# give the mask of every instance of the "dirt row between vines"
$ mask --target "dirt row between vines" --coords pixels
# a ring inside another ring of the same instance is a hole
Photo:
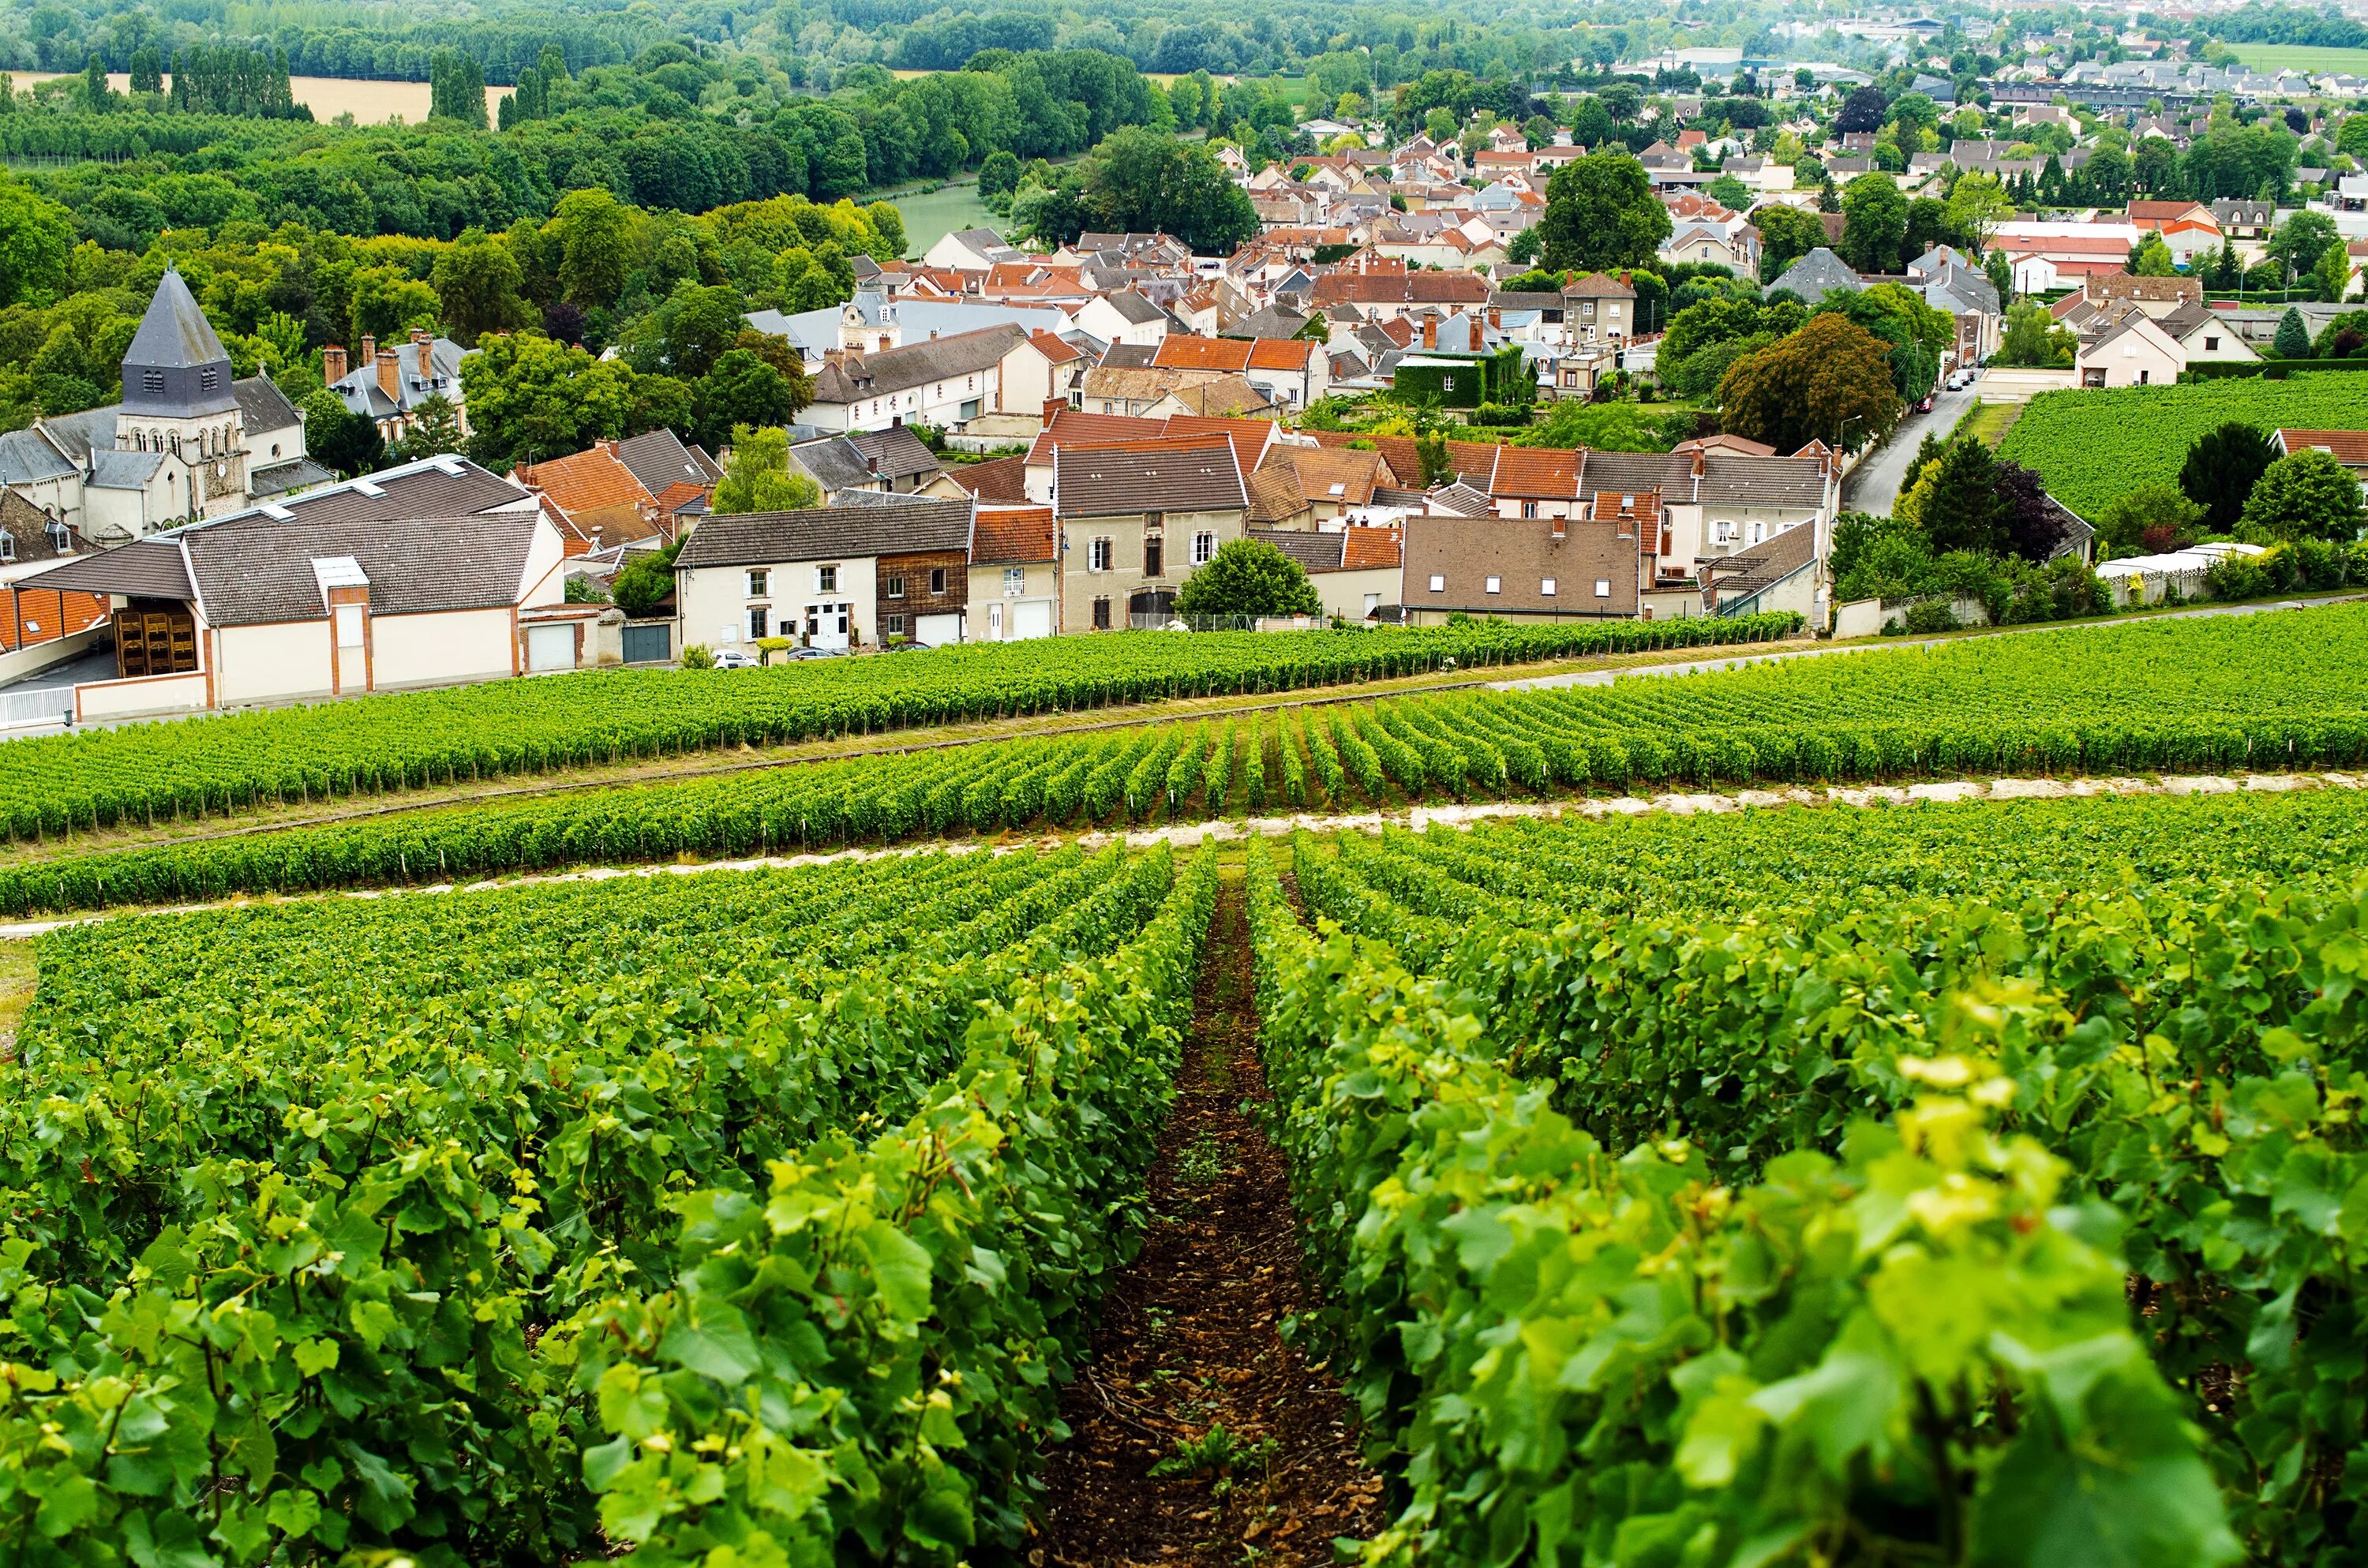
[[[577,869],[455,883],[328,891],[164,905],[128,905],[51,918],[0,923],[0,941],[34,937],[53,929],[130,915],[188,913],[309,902],[463,893],[632,878],[801,868],[935,853],[1008,853],[1075,843],[1091,849],[1121,841],[1135,848],[1168,843],[1180,848],[1257,836],[1285,836],[1295,832],[1379,831],[1385,827],[1465,826],[1488,820],[1581,816],[1594,820],[1658,813],[1691,815],[1774,809],[1865,809],[2121,796],[2183,796],[2368,788],[2368,774],[2322,772],[2209,776],[1962,779],[1896,785],[1794,787],[1769,790],[1402,806],[1394,809],[1212,819],[1125,830],[1099,829],[1008,836],[996,839],[944,839],[795,855]]]
[[[1139,1256],[1114,1279],[1092,1340],[1090,1359],[1064,1398],[1064,1417],[1074,1435],[1047,1457],[1041,1525],[1027,1559],[1034,1568],[1134,1568],[1154,1564],[1315,1567],[1335,1562],[1335,1538],[1368,1539],[1386,1524],[1383,1476],[1362,1461],[1357,1420],[1326,1365],[1284,1337],[1283,1324],[1315,1305],[1304,1277],[1285,1159],[1256,1119],[1267,1096],[1257,1048],[1253,970],[1242,881],[1230,874],[1221,885],[1173,1105],[1148,1181],[1149,1221]]]

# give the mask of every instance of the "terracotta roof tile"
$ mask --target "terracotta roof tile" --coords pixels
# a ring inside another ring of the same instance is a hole
[[[575,514],[622,506],[655,506],[658,501],[605,442],[586,451],[532,465],[521,465],[515,472],[520,482],[541,491],[567,513]]]
[[[1014,456],[971,465],[955,466],[946,472],[953,483],[978,499],[982,506],[1024,503],[1026,458]]]
[[[1130,416],[1089,414],[1066,409],[1060,411],[1032,444],[1026,461],[1031,466],[1048,464],[1055,446],[1156,438],[1161,430],[1161,421]]]
[[[1402,529],[1395,526],[1383,527],[1357,527],[1347,529],[1342,571],[1396,568],[1402,565],[1403,554]]]
[[[1318,346],[1307,340],[1294,339],[1260,339],[1252,341],[1247,362],[1249,368],[1276,370],[1304,370]]]
[[[972,559],[974,563],[994,565],[1046,562],[1057,559],[1054,515],[1050,507],[991,508],[983,506],[976,514]]]
[[[1497,449],[1490,473],[1489,493],[1496,497],[1571,499],[1578,494],[1579,454],[1574,450],[1503,447]]]
[[[1237,373],[1249,367],[1254,344],[1248,341],[1201,337],[1173,333],[1161,340],[1152,363],[1161,369],[1199,369]]]

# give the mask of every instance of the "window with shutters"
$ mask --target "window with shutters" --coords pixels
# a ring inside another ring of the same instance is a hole
[[[142,371],[142,387],[144,392],[154,394],[161,394],[165,389],[165,374],[161,369],[149,369]]]
[[[1206,564],[1213,559],[1217,546],[1216,536],[1212,532],[1202,531],[1194,536],[1192,550],[1192,561],[1195,565]]]
[[[746,593],[749,597],[766,597],[769,590],[769,574],[768,570],[757,569],[746,572]]]
[[[1098,573],[1109,572],[1111,565],[1111,540],[1107,537],[1097,537],[1089,541],[1088,553],[1088,571]]]
[[[749,607],[746,618],[747,635],[750,642],[763,640],[769,635],[769,612],[767,607]]]
[[[816,591],[825,593],[836,592],[838,585],[838,567],[835,564],[815,567]]]
[[[1092,628],[1099,631],[1110,629],[1111,621],[1110,599],[1105,596],[1094,599],[1092,605]]]

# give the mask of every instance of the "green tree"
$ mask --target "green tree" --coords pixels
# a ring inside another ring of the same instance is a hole
[[[596,187],[570,191],[559,200],[552,225],[561,247],[560,279],[567,300],[586,306],[612,304],[621,292],[634,263],[634,213],[606,189]]]
[[[507,244],[487,237],[482,229],[471,228],[436,259],[429,280],[440,303],[442,320],[457,342],[473,347],[484,334],[515,330],[529,324],[536,317],[522,296],[523,274]]]
[[[1263,540],[1235,539],[1222,545],[1212,560],[1193,570],[1178,593],[1174,608],[1180,615],[1277,617],[1322,614],[1321,597],[1300,563]]]
[[[2311,350],[2311,340],[2308,327],[2299,311],[2290,306],[2282,317],[2272,341],[2272,351],[2279,358],[2298,359],[2309,358]]]
[[[33,192],[12,178],[0,176],[0,306],[43,303],[69,290],[69,265],[76,241],[73,213],[62,205]]]
[[[2311,273],[2330,244],[2339,244],[2342,238],[2332,218],[2324,213],[2305,210],[2294,212],[2281,224],[2264,248],[2267,258],[2276,261],[2296,277]]]
[[[1917,482],[1913,512],[1935,558],[1961,550],[1990,557],[2005,553],[2008,505],[1998,488],[1996,461],[1986,443],[1970,436],[1950,441]]]
[[[2339,240],[2330,244],[2323,253],[2315,269],[2322,299],[2340,303],[2349,291],[2353,270],[2344,241]]]
[[[2167,552],[2186,546],[2206,530],[2206,509],[2180,486],[2155,483],[2137,486],[2118,496],[2099,515],[2095,524],[2098,544],[2114,556]]]
[[[609,588],[610,600],[630,618],[639,619],[655,617],[675,587],[674,563],[683,542],[678,539],[657,550],[634,551],[612,578]]]
[[[618,363],[598,361],[580,347],[560,344],[536,333],[520,333],[485,339],[478,352],[461,360],[461,378],[473,433],[470,450],[481,460],[498,463],[552,459],[582,450],[598,438],[614,438],[624,432],[633,403],[627,368]]]
[[[1770,205],[1753,215],[1753,222],[1760,230],[1762,245],[1761,281],[1771,281],[1801,257],[1827,243],[1823,224],[1815,213],[1784,205]]]
[[[2171,277],[2177,274],[2176,263],[2166,243],[2158,233],[2149,233],[2135,246],[2128,268],[2135,275],[2144,277]]]
[[[2198,437],[2190,448],[2178,476],[2178,488],[2203,510],[2203,531],[2216,534],[2233,534],[2237,528],[2247,502],[2259,479],[2279,457],[2275,444],[2266,431],[2242,421],[2231,420]]]
[[[991,206],[1014,193],[1018,187],[1021,165],[1017,155],[1008,150],[999,150],[988,154],[981,165],[978,178],[978,189],[982,200]]]
[[[1234,182],[1206,146],[1139,126],[1118,130],[1094,148],[1079,196],[1084,215],[1094,226],[1113,231],[1165,231],[1201,255],[1228,254],[1258,233],[1258,222],[1247,192]]]
[[[159,51],[154,46],[145,46],[133,51],[129,63],[130,89],[133,94],[145,95],[162,94],[163,89],[163,62]]]
[[[2263,472],[2246,502],[2238,531],[2241,538],[2266,544],[2308,538],[2346,544],[2360,538],[2364,519],[2361,483],[2328,452],[2309,449],[2279,459]]]
[[[91,113],[105,113],[116,107],[120,101],[108,84],[105,62],[98,53],[93,52],[87,58],[80,88],[80,95],[84,107]]]
[[[1822,313],[1772,346],[1735,362],[1719,387],[1724,428],[1790,453],[1816,438],[1840,449],[1853,449],[1891,428],[1903,408],[1894,383],[1887,343],[1839,313]]]
[[[456,407],[439,392],[422,401],[414,410],[411,426],[403,437],[386,450],[389,462],[401,462],[460,450],[464,439]]]
[[[1554,171],[1548,182],[1546,212],[1538,223],[1543,263],[1548,268],[1600,271],[1647,265],[1673,229],[1669,213],[1655,194],[1643,165],[1624,151],[1603,151],[1569,162]]]
[[[1908,201],[1891,176],[1871,172],[1853,178],[1845,188],[1842,199],[1846,224],[1839,253],[1854,269],[1870,273],[1896,273],[1901,266],[1901,247],[1907,229]]]
[[[1740,179],[1732,175],[1722,174],[1705,187],[1704,194],[1711,199],[1733,210],[1741,211],[1749,208],[1752,199],[1752,192]]]
[[[730,430],[731,457],[712,497],[711,513],[721,515],[800,510],[819,506],[822,499],[818,484],[803,472],[793,472],[789,469],[787,431],[780,427],[752,427],[744,424]]]
[[[803,408],[798,391],[811,388],[802,376],[796,388],[778,369],[750,350],[734,347],[720,355],[709,372],[692,384],[694,437],[703,445],[715,446],[733,437],[735,427],[786,426]]]
[[[307,453],[316,461],[343,477],[350,478],[373,472],[385,464],[385,444],[373,419],[351,413],[336,393],[323,386],[308,395],[300,408]]]
[[[387,265],[356,272],[348,302],[348,315],[353,336],[371,335],[390,344],[414,328],[433,329],[438,324],[443,304],[435,288],[415,278],[398,266]]]
[[[1950,190],[1945,210],[1947,224],[1977,249],[1986,246],[1989,236],[1998,224],[2012,218],[2016,208],[1996,176],[1975,172],[1961,175]]]

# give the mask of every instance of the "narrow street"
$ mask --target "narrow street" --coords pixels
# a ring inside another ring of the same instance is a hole
[[[1931,414],[1911,414],[1902,420],[1884,446],[1867,458],[1844,482],[1844,509],[1887,516],[1904,487],[1908,466],[1927,432],[1946,436],[1977,399],[1975,387],[1954,392],[1940,392]]]
[[[1335,1562],[1334,1538],[1368,1539],[1384,1526],[1383,1478],[1360,1461],[1355,1415],[1325,1366],[1281,1338],[1283,1320],[1312,1309],[1284,1161],[1254,1118],[1265,1092],[1259,1063],[1245,898],[1237,875],[1221,890],[1170,1117],[1147,1190],[1152,1215],[1141,1252],[1106,1297],[1090,1361],[1069,1392],[1063,1413],[1074,1435],[1047,1457],[1042,1532],[1028,1559],[1037,1568],[1140,1568],[1151,1564],[1270,1564],[1316,1568]]]

